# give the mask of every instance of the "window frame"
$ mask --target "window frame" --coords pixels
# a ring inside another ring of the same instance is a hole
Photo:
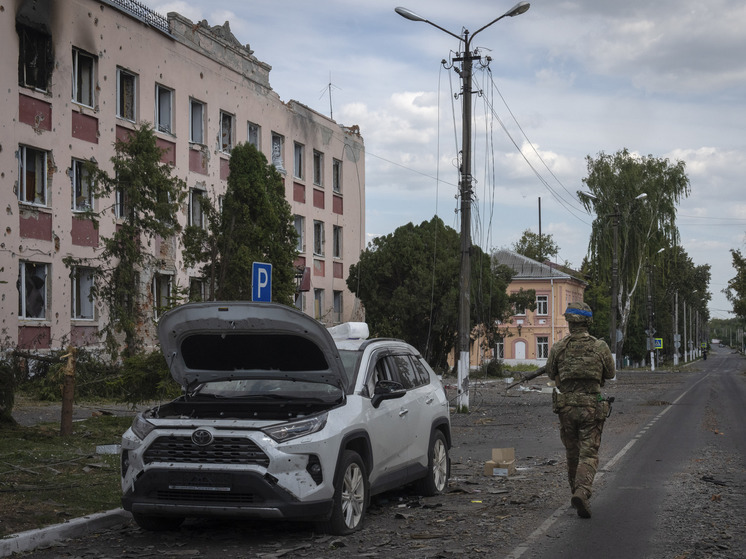
[[[71,319],[78,321],[96,321],[96,312],[95,299],[93,295],[95,288],[95,269],[91,267],[81,266],[76,266],[71,269]],[[82,293],[81,275],[87,271],[88,280],[87,289],[87,293]],[[90,310],[90,316],[84,314],[84,304],[87,310]],[[82,302],[82,297],[85,297],[87,304]]]
[[[294,225],[295,229],[298,234],[298,239],[296,247],[299,253],[304,253],[306,249],[305,236],[305,216],[297,214],[294,217]]]
[[[332,165],[332,189],[334,193],[341,194],[342,190],[342,171],[343,165],[341,160],[334,158]]]
[[[284,148],[285,140],[284,136],[276,132],[272,132],[271,140],[272,144],[271,160],[276,169],[282,173],[286,173],[286,169],[284,167]]]
[[[536,316],[549,316],[549,299],[548,295],[538,295],[536,301],[537,306],[536,309]],[[543,307],[543,312],[541,311]]]
[[[49,282],[51,275],[51,265],[48,263],[25,260],[19,260],[19,267],[18,283],[19,295],[19,301],[18,316],[20,320],[41,321],[48,320],[47,316],[49,308],[49,296],[51,292]],[[27,266],[40,267],[43,269],[43,276],[33,272],[30,277],[43,277],[43,285],[36,288],[42,295],[41,315],[31,316],[27,316],[28,310],[29,293],[27,291],[27,287],[29,279]]]
[[[189,141],[194,144],[205,145],[205,126],[206,104],[203,102],[194,98],[190,98],[189,103]],[[195,123],[199,122],[199,138],[196,138],[195,131]],[[196,120],[194,112],[196,107],[199,107],[201,113]]]
[[[205,190],[198,188],[189,188],[188,211],[188,225],[198,227],[202,229],[206,229],[207,223],[206,225],[205,213],[203,208],[202,199],[206,198],[207,193]],[[198,220],[195,220],[195,210],[199,210]]]
[[[235,144],[234,136],[235,126],[235,115],[232,114],[226,111],[220,110],[220,151],[226,154],[230,154]]]
[[[19,86],[46,93],[49,89],[49,81],[52,70],[50,63],[53,59],[52,50],[52,37],[28,26],[18,24],[17,29],[19,36],[19,59],[18,64]],[[35,78],[29,81],[28,76],[35,73]]]
[[[319,220],[314,220],[313,225],[314,239],[313,252],[314,256],[318,256],[321,257],[325,256],[325,229],[324,222]]]
[[[293,176],[298,179],[303,180],[305,175],[304,176],[305,154],[305,146],[298,142],[294,142],[293,163]]]
[[[171,306],[171,300],[173,289],[173,284],[174,274],[167,272],[156,272],[153,276],[151,287],[152,302],[153,314],[154,320],[158,320],[162,314],[166,312]],[[165,295],[163,291],[164,286],[166,291]],[[164,300],[166,304],[161,304]]]
[[[313,183],[315,186],[322,187],[324,186],[323,175],[324,153],[317,150],[313,150]]]
[[[314,288],[314,318],[317,320],[322,320],[323,316],[324,302],[324,289],[320,288]]]
[[[123,68],[118,66],[117,69],[117,97],[116,116],[121,119],[135,123],[137,120],[137,89],[138,75]],[[124,99],[127,93],[124,88],[126,83],[123,79],[125,76],[131,79],[132,88],[131,95],[131,116],[125,113],[125,108],[127,104]]]
[[[195,277],[189,277],[189,285],[188,298],[189,302],[201,302],[206,300],[206,283],[203,278]],[[198,294],[199,298],[195,298],[195,294]]]
[[[261,151],[261,126],[257,124],[247,120],[247,143],[253,145],[259,151]],[[256,139],[252,140],[252,131],[254,131],[255,138]]]
[[[547,359],[549,352],[549,336],[536,336],[536,353],[537,359]]]
[[[343,311],[344,311],[343,296],[343,291],[339,290],[333,290],[333,319],[335,323],[342,323]]]
[[[332,257],[338,259],[342,259],[343,235],[343,230],[342,226],[334,225],[333,226],[332,256]]]
[[[41,207],[49,207],[48,176],[48,157],[49,151],[22,144],[19,147],[19,153],[18,157],[19,161],[18,198],[19,203]],[[34,190],[34,200],[28,200],[28,163],[28,151],[30,150],[38,154],[42,169],[37,169],[38,163],[35,162],[34,177],[38,179],[37,175],[41,176],[41,191],[39,188],[39,180],[35,181]],[[40,191],[43,197],[37,198]]]
[[[77,104],[90,108],[94,108],[96,103],[95,94],[97,57],[94,55],[82,49],[72,46],[72,55],[73,59],[72,64],[72,101]],[[89,83],[85,84],[81,83],[85,78],[81,68],[81,59],[90,59],[90,74],[86,81]],[[89,97],[90,103],[87,103],[84,94]]]
[[[85,167],[86,163],[84,160],[73,158],[71,162],[71,186],[72,184],[71,194],[72,198],[71,203],[71,208],[73,212],[84,212],[94,209],[94,199],[92,186],[89,173]],[[78,192],[85,186],[88,192],[87,195]],[[78,204],[81,198],[85,199],[85,204]],[[80,183],[88,182],[84,185]]]
[[[155,129],[158,132],[173,135],[174,123],[174,90],[156,82],[155,87],[155,111],[154,115]],[[164,125],[162,121],[164,120],[162,101],[168,99],[168,124]]]

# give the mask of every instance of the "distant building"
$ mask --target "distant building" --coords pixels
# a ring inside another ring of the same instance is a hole
[[[515,274],[507,290],[508,294],[533,289],[536,293],[536,309],[532,311],[525,309],[516,309],[509,322],[499,325],[507,334],[497,345],[495,349],[497,356],[509,364],[533,363],[543,365],[553,344],[569,333],[568,326],[563,314],[569,303],[583,300],[586,283],[579,279],[552,266],[538,262],[514,252],[506,250],[500,250],[495,253],[496,261],[513,269]]]
[[[299,281],[298,308],[330,325],[350,320],[360,312],[358,302],[347,289],[345,279],[364,246],[364,142],[356,126],[346,128],[296,101],[283,102],[269,84],[270,66],[256,58],[248,45],[240,45],[227,24],[211,27],[204,21],[195,23],[174,12],[163,18],[134,0],[16,0],[0,12],[0,45],[5,55],[0,58],[4,77],[0,100],[5,108],[0,119],[0,198],[4,214],[0,252],[0,332],[4,344],[40,349],[95,343],[108,310],[90,298],[91,280],[85,269],[69,269],[64,262],[65,257],[93,258],[101,248],[101,237],[113,234],[125,200],[92,198],[82,163],[92,159],[112,174],[113,143],[142,122],[153,123],[164,158],[187,184],[190,193],[179,217],[183,225],[203,223],[198,194],[203,193],[217,203],[226,190],[230,151],[238,142],[253,142],[282,173],[299,235]],[[157,269],[142,270],[140,288],[153,310],[164,302],[177,285],[198,299],[204,287],[194,270],[183,267],[180,238],[160,239],[150,249],[162,262]],[[89,206],[102,213],[99,230],[79,214]],[[150,323],[141,326],[152,335],[155,310]]]

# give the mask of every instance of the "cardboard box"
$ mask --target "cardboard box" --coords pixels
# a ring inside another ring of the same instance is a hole
[[[516,474],[515,461],[515,453],[514,448],[500,448],[492,450],[492,459],[485,462],[484,475],[491,476],[507,476]]]

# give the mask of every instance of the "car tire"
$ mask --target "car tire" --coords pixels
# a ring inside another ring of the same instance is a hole
[[[369,497],[369,483],[365,464],[357,452],[350,450],[344,450],[336,478],[332,512],[329,520],[322,525],[325,532],[335,535],[346,535],[354,532],[361,527]]]
[[[447,442],[444,434],[440,430],[436,430],[432,435],[428,451],[428,459],[427,474],[416,483],[416,490],[424,496],[431,496],[443,494],[447,487],[450,474],[450,460]]]
[[[178,529],[184,521],[184,517],[162,516],[147,515],[138,513],[132,513],[133,518],[139,527],[145,530],[157,532],[168,531],[174,531]]]

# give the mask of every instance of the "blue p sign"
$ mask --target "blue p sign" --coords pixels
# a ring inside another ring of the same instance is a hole
[[[272,265],[267,263],[254,262],[252,265],[252,301],[259,302],[271,302],[271,289]]]

